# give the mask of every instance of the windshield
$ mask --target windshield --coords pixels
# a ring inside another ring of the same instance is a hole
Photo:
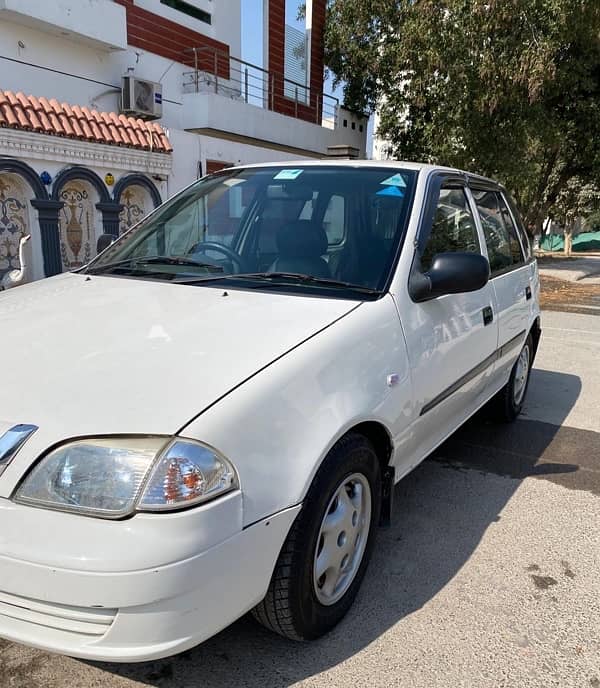
[[[417,172],[403,169],[298,165],[294,168],[282,167],[235,169],[207,177],[181,192],[115,242],[84,270],[89,273],[196,284],[275,289],[294,287],[293,291],[338,290],[380,293],[385,285],[407,223]]]

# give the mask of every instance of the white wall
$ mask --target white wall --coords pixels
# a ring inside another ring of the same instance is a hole
[[[0,21],[0,55],[12,60],[0,59],[0,88],[47,98],[105,111],[119,111],[121,77],[133,66],[135,75],[153,81],[160,81],[163,86],[163,116],[160,122],[168,131],[173,147],[173,169],[168,182],[169,195],[196,179],[199,161],[205,172],[207,159],[220,160],[237,164],[298,159],[302,156],[187,132],[183,128],[200,128],[202,124],[195,115],[195,103],[183,107],[182,74],[189,68],[131,46],[122,51],[111,51],[54,35],[45,31],[9,21]],[[251,117],[250,130],[260,131],[266,118],[274,118],[278,135],[285,144],[312,150],[318,139],[318,150],[326,151],[326,146],[335,143],[352,143],[344,131],[335,132],[240,103],[229,102],[236,110],[233,115],[237,122]],[[241,29],[240,0],[193,0],[197,5],[213,14],[215,38],[231,44],[232,54],[240,54],[240,33]],[[156,0],[135,0],[139,5],[166,16],[169,9]],[[216,112],[228,105],[227,98],[217,97]],[[299,131],[306,132],[306,136],[298,136]],[[204,34],[209,26],[203,24]]]
[[[168,181],[168,197],[180,190],[197,178],[200,163],[203,174],[206,174],[207,160],[213,160],[236,165],[240,165],[264,162],[279,162],[304,159],[304,156],[294,155],[264,148],[182,131],[174,130],[171,134],[171,142],[174,146],[173,169]]]
[[[371,140],[371,157],[375,160],[388,160],[393,158],[388,151],[389,146],[389,142],[385,139],[379,136],[378,133],[379,124],[380,120],[379,113],[376,111],[373,116],[372,121],[372,130],[373,132]]]
[[[306,151],[314,157],[327,154],[328,147],[335,145],[348,145],[359,149],[361,156],[365,155],[366,128],[367,122],[364,118],[360,119],[364,132],[359,132],[359,121],[355,115],[341,109],[338,118],[341,124],[334,130],[301,120],[284,116],[276,112],[259,108],[259,107],[212,93],[187,93],[183,95],[182,124],[185,129],[209,129],[233,133],[240,136]],[[351,129],[351,121],[355,121],[355,129]],[[348,127],[341,126],[346,118]]]
[[[20,91],[38,96],[53,97],[60,101],[110,111],[118,111],[121,78],[130,66],[138,77],[154,81],[161,81],[163,85],[163,124],[168,127],[177,127],[180,113],[182,73],[187,68],[164,58],[131,47],[124,51],[109,52],[84,45],[15,23],[3,21],[0,25],[0,55],[20,61],[18,63],[0,59],[0,87],[6,90]]]
[[[0,22],[12,21],[40,28],[59,37],[70,36],[72,40],[87,43],[107,50],[125,48],[127,44],[125,13],[125,8],[109,0],[59,0],[61,2],[37,0],[0,0]]]
[[[173,158],[173,165],[172,172],[169,176],[167,184],[168,188],[167,193],[169,197],[189,184],[198,178],[198,164],[201,160],[200,139],[197,135],[180,130],[170,130],[169,135],[171,143],[174,149]]]
[[[136,5],[172,21],[183,24],[188,28],[230,45],[230,53],[237,58],[241,56],[241,0],[184,0],[189,4],[199,8],[211,14],[212,21],[210,25],[177,10],[166,6],[158,0],[135,0]]]

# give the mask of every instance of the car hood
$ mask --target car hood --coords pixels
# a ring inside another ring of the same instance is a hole
[[[356,307],[356,301],[290,295],[201,286],[189,286],[114,277],[67,274],[0,293],[0,351],[3,365],[0,402],[0,430],[18,422],[39,425],[35,444],[50,445],[65,438],[97,434],[140,433],[172,434],[178,431],[194,417],[252,375]]]

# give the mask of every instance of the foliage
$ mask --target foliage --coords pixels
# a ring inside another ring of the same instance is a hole
[[[371,112],[377,107],[381,116],[378,134],[386,139],[395,157],[449,164],[499,179],[511,190],[525,214],[526,225],[540,225],[571,179],[586,184],[598,176],[600,160],[600,2],[596,0],[331,0],[326,29],[326,63],[340,81],[344,81],[346,106]]]
[[[585,231],[594,232],[600,231],[600,210],[596,210],[591,213],[585,218],[584,225]]]
[[[600,189],[593,183],[584,184],[581,179],[576,177],[569,180],[559,194],[555,203],[549,211],[549,217],[567,228],[571,228],[579,218],[583,218],[582,228],[587,229],[589,225],[588,218],[594,214],[600,212]]]

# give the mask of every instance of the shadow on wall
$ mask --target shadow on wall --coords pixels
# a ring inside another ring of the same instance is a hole
[[[574,439],[571,433],[583,432],[535,421],[520,420],[511,425],[496,425],[487,420],[485,412],[480,412],[396,487],[393,526],[388,529],[380,529],[373,559],[355,604],[343,622],[329,635],[314,643],[294,643],[266,631],[247,616],[196,648],[169,659],[133,665],[92,663],[98,668],[151,686],[221,688],[232,687],[263,688],[288,686],[333,667],[359,652],[408,615],[423,607],[454,577],[473,553],[489,525],[495,521],[524,478],[529,476],[551,480],[577,489],[579,467],[574,460],[575,449],[568,447],[574,442],[595,442],[596,454],[600,451],[599,435],[593,432]],[[579,396],[581,384],[577,376],[538,370],[531,383],[543,375],[548,386],[561,391],[561,410],[565,418]],[[492,473],[508,477],[502,480]]]

